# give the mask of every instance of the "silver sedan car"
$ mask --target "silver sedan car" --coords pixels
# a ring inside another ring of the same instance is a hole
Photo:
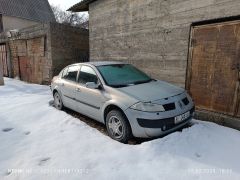
[[[110,137],[120,142],[126,143],[132,136],[142,138],[152,138],[167,134],[176,130],[187,124],[192,118],[194,111],[194,104],[191,98],[185,90],[163,81],[153,79],[143,72],[129,64],[118,62],[90,62],[88,63],[83,63],[70,65],[63,69],[58,76],[54,77],[51,84],[55,107],[60,110],[66,107],[85,115],[106,125]]]

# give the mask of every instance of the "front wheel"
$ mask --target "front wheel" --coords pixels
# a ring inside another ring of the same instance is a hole
[[[113,139],[123,143],[127,143],[131,136],[131,129],[127,119],[126,118],[122,112],[118,110],[113,110],[109,112],[106,118],[106,125],[109,136]]]
[[[54,105],[56,109],[61,110],[63,109],[63,105],[61,97],[59,93],[57,92],[55,93],[54,94]]]

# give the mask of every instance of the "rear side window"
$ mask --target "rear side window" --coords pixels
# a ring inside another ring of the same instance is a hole
[[[68,80],[73,81],[75,82],[77,78],[77,75],[79,70],[79,66],[71,66],[67,68],[63,71],[62,76],[62,78]]]
[[[61,76],[64,80],[67,74],[68,68],[65,68],[62,72]]]
[[[98,78],[94,70],[90,67],[86,66],[82,66],[82,68],[81,68],[79,77],[78,82],[82,84],[85,84],[89,82],[93,82],[97,84],[98,82]]]

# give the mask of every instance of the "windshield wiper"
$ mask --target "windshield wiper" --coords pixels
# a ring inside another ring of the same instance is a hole
[[[118,88],[127,87],[140,84],[148,83],[152,81],[157,81],[154,79],[148,79],[150,80],[138,81],[128,84],[124,84],[114,85],[110,85],[111,87]]]
[[[130,85],[109,85],[112,87],[117,88],[128,87]]]

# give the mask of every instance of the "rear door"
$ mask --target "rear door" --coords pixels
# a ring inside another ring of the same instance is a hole
[[[76,103],[75,99],[76,89],[76,82],[79,69],[79,66],[75,65],[74,66],[70,66],[66,68],[63,70],[61,83],[59,84],[61,93],[64,106],[65,106],[71,109],[76,110]]]
[[[82,66],[80,71],[77,85],[76,98],[77,104],[77,108],[79,112],[99,121],[101,121],[101,109],[105,101],[105,99],[103,95],[103,90],[97,89],[91,89],[86,87],[86,83],[91,82],[98,84],[100,80],[99,79],[96,73],[90,66],[84,66],[86,65]]]

